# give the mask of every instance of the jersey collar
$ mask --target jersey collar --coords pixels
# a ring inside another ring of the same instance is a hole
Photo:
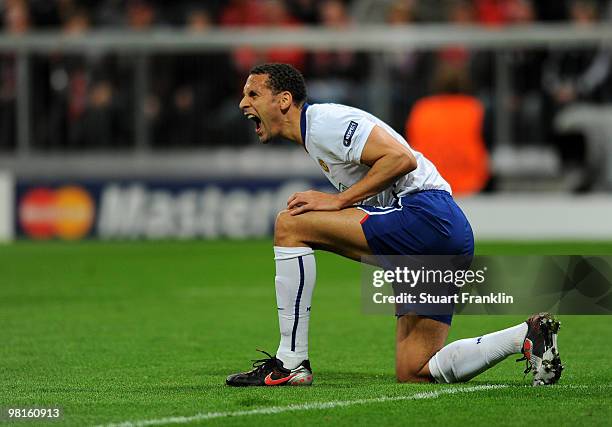
[[[306,127],[307,123],[306,112],[310,105],[308,103],[304,103],[301,112],[300,126],[302,139],[305,150],[308,152],[307,148],[306,147]]]

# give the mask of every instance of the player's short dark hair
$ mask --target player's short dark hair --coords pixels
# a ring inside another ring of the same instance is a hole
[[[289,64],[277,63],[266,63],[254,67],[250,70],[250,74],[259,75],[268,75],[267,85],[272,90],[275,95],[282,91],[289,91],[292,95],[294,104],[299,105],[306,101],[307,94],[305,81],[303,75],[295,68]]]

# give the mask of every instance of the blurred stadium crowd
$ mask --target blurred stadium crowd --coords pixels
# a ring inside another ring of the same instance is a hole
[[[76,37],[92,30],[148,31],[154,29],[180,30],[199,33],[213,29],[247,26],[278,27],[314,26],[341,29],[364,24],[410,25],[416,23],[479,24],[489,26],[525,25],[535,22],[570,22],[580,27],[611,18],[612,1],[572,0],[283,0],[210,0],[206,1],[116,0],[0,0],[4,34],[22,34],[39,30],[58,30]],[[253,140],[252,125],[240,116],[237,105],[245,75],[253,64],[270,61],[288,62],[302,70],[308,82],[311,102],[345,102],[368,110],[372,100],[363,88],[371,74],[372,56],[363,52],[345,51],[307,51],[297,48],[256,50],[245,48],[230,52],[213,52],[204,54],[154,55],[149,58],[149,89],[143,106],[150,129],[151,146],[162,148],[192,147],[247,144]],[[62,53],[36,54],[30,60],[32,132],[32,146],[42,150],[131,147],[134,143],[134,57],[100,51],[79,55]],[[601,103],[612,101],[610,50],[584,48],[577,50],[512,50],[507,55],[512,81],[511,97],[508,101],[512,117],[512,140],[524,143],[560,142],[560,136],[554,134],[550,121],[556,111],[574,101]],[[402,51],[385,58],[391,76],[392,114],[388,119],[397,130],[403,130],[412,107],[417,100],[434,93],[469,93],[481,100],[486,112],[484,135],[488,144],[492,144],[491,118],[494,114],[493,54],[488,51],[471,51],[459,45],[433,52]],[[15,148],[16,59],[14,54],[2,53],[0,57],[0,151]],[[575,144],[565,144],[559,144],[562,158],[580,158]]]

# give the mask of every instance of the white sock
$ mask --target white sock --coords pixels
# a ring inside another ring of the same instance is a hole
[[[275,357],[282,361],[285,368],[290,369],[296,368],[303,360],[308,359],[308,332],[311,302],[316,276],[316,267],[313,248],[305,247],[282,247],[274,246],[276,269],[275,283],[280,333],[280,343]]]
[[[467,381],[493,366],[511,354],[520,353],[528,329],[528,325],[524,322],[516,326],[475,338],[464,339],[450,343],[437,352],[429,361],[429,368],[432,375],[438,383],[451,383]]]

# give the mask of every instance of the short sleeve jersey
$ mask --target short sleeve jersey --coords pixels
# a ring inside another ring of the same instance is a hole
[[[385,207],[395,205],[401,196],[425,190],[443,190],[451,193],[451,188],[438,172],[433,164],[419,152],[412,149],[403,137],[380,119],[360,109],[337,104],[305,104],[301,116],[301,131],[306,150],[319,166],[332,185],[340,191],[344,191],[362,179],[368,172],[370,167],[361,163],[361,155],[367,140],[373,128],[379,126],[391,135],[396,141],[411,150],[417,161],[417,169],[399,178],[390,187],[362,202],[365,205]]]

